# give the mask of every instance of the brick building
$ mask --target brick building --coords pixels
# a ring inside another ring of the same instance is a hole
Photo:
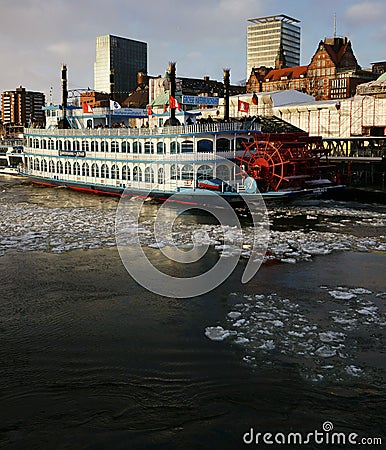
[[[253,69],[247,83],[246,89],[248,93],[255,92],[270,92],[278,90],[295,89],[313,96],[318,100],[340,99],[352,97],[355,93],[358,85],[375,79],[376,75],[369,71],[362,70],[357,61],[352,49],[351,42],[345,37],[332,37],[319,42],[317,49],[308,66],[301,66],[289,68],[283,67],[272,69],[264,67]]]

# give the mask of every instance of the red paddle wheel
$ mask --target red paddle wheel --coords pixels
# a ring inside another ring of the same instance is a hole
[[[328,166],[320,164],[320,156],[324,151],[321,144],[321,138],[317,137],[311,137],[306,133],[297,133],[255,134],[253,140],[249,142],[243,142],[244,150],[242,156],[236,158],[239,162],[241,170],[240,174],[243,176],[247,175],[255,179],[261,191],[276,191],[280,189],[295,189],[302,188],[307,180],[311,180],[321,176],[322,169]]]

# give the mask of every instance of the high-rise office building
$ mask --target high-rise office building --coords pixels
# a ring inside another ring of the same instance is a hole
[[[300,39],[301,35],[300,28],[297,24],[300,21],[284,15],[276,15],[258,18],[249,19],[250,24],[247,28],[247,79],[249,78],[252,69],[264,66],[275,68],[279,60],[282,67],[294,67],[300,65]]]
[[[94,65],[94,87],[95,91],[113,94],[115,98],[124,97],[136,88],[137,84],[137,71],[143,71],[147,72],[147,43],[120,37],[109,35],[96,37],[96,59]]]

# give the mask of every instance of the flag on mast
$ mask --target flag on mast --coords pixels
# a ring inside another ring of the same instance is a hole
[[[121,105],[117,102],[112,100],[110,100],[110,110],[114,110],[121,109]]]
[[[91,113],[91,114],[93,113],[93,109],[88,103],[84,102],[82,104],[83,112],[86,113]]]
[[[181,110],[181,107],[179,103],[176,99],[176,98],[171,95],[170,94],[169,100],[169,104],[171,109],[176,109]]]
[[[252,102],[254,105],[258,105],[258,98],[255,92],[254,91],[252,98]]]
[[[248,113],[249,109],[249,103],[244,101],[238,100],[238,111],[241,112]]]

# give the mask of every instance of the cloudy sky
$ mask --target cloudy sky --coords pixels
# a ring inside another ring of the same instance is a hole
[[[371,62],[386,60],[386,0],[323,0],[197,0],[0,0],[0,92],[22,85],[29,89],[43,92],[48,96],[52,85],[54,102],[60,99],[60,67],[63,62],[68,66],[69,89],[93,88],[93,65],[95,58],[95,38],[99,35],[110,34],[148,42],[148,71],[152,76],[164,73],[169,61],[177,61],[177,75],[200,78],[207,75],[214,79],[221,79],[224,66],[231,68],[231,84],[236,84],[245,77],[246,55],[246,29],[249,18],[278,14],[284,14],[300,20],[302,37],[301,64],[308,64],[320,40],[334,34],[334,12],[337,17],[337,34],[350,39],[359,64],[363,67],[370,67]]]

